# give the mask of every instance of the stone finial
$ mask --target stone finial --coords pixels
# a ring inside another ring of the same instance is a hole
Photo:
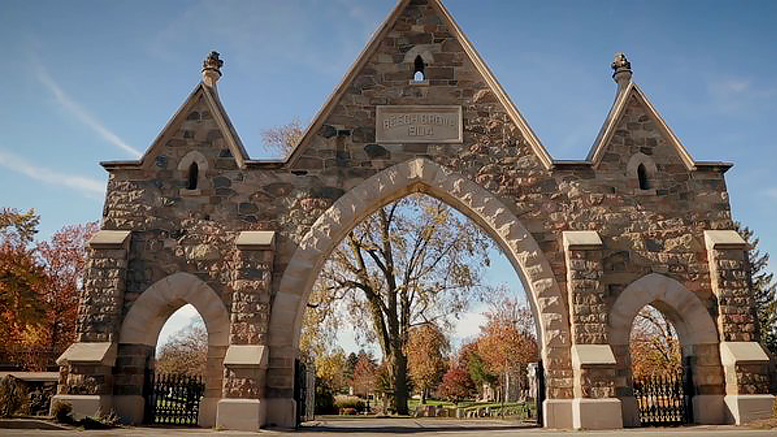
[[[613,78],[619,86],[623,87],[628,84],[631,80],[632,74],[631,65],[624,53],[616,53],[613,61],[611,67],[613,70]]]
[[[207,58],[203,61],[202,74],[204,83],[209,86],[214,86],[221,76],[222,74],[220,70],[224,63],[219,57],[219,53],[215,51],[211,51]]]

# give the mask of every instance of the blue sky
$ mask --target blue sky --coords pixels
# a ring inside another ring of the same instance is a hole
[[[100,219],[106,174],[97,161],[134,158],[145,149],[199,80],[201,61],[210,49],[219,50],[225,62],[219,88],[223,102],[252,158],[267,155],[261,146],[260,131],[293,119],[310,120],[395,3],[389,0],[128,1],[0,1],[0,35],[6,59],[0,87],[0,206],[37,209],[42,216],[41,237],[45,238],[64,225]],[[777,152],[773,131],[777,115],[776,1],[640,0],[583,1],[449,0],[445,3],[555,159],[584,159],[605,117],[616,91],[608,68],[614,52],[625,51],[632,63],[634,77],[696,160],[733,160],[727,179],[734,217],[755,229],[764,250],[777,254],[777,181],[774,177]]]

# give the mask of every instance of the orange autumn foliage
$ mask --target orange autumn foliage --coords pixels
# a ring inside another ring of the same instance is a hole
[[[52,363],[53,359],[75,340],[78,301],[86,260],[85,245],[98,228],[96,223],[66,227],[55,233],[49,241],[31,245],[40,219],[33,210],[26,212],[3,208],[0,212],[0,335],[4,340],[1,358],[29,370],[41,370]]]

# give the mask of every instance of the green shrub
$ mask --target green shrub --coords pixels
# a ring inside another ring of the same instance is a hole
[[[341,411],[348,408],[352,409],[356,412],[360,412],[364,410],[366,405],[364,401],[358,397],[354,396],[343,395],[339,395],[335,397],[335,402],[334,404],[337,409]]]
[[[315,406],[315,413],[323,415],[332,414],[337,414],[337,409],[335,406],[335,399],[334,395],[330,389],[322,384],[316,386]]]

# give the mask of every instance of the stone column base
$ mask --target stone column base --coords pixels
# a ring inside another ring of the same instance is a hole
[[[572,428],[572,399],[546,399],[543,403],[543,417],[544,427],[556,429],[568,429]]]
[[[575,398],[572,403],[572,409],[573,427],[576,429],[589,429],[593,430],[610,429],[621,429],[623,425],[621,401],[615,398],[594,399],[580,398]]]
[[[52,397],[50,411],[52,412],[55,405],[58,401],[69,403],[72,407],[72,415],[75,420],[80,420],[87,416],[95,416],[100,412],[108,414],[112,407],[112,396],[108,395],[69,395],[59,394]]]
[[[697,395],[692,398],[693,418],[695,424],[726,424],[724,400],[724,395]]]
[[[205,428],[212,428],[216,425],[217,417],[217,405],[220,399],[221,398],[206,397],[201,400],[199,407],[198,426]]]
[[[742,425],[754,420],[771,418],[775,397],[768,394],[761,395],[726,395],[724,398],[728,422],[738,425]]]
[[[265,424],[267,404],[265,400],[253,399],[222,399],[217,402],[216,427],[220,429],[247,431],[257,432]]]
[[[296,427],[296,400],[289,398],[271,398],[264,401],[267,402],[267,426],[271,427],[280,428],[292,429]]]
[[[143,423],[145,406],[145,399],[139,395],[115,395],[113,398],[113,408],[123,424],[128,424],[133,425]]]

